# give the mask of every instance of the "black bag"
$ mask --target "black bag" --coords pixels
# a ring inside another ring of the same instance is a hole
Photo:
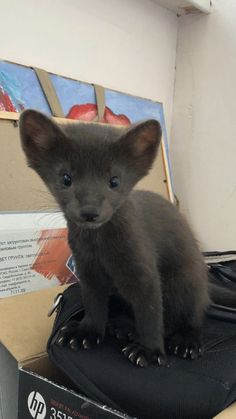
[[[78,391],[93,400],[140,419],[210,419],[236,400],[236,310],[232,308],[214,305],[209,310],[204,323],[203,332],[203,344],[205,352],[202,358],[194,361],[181,360],[175,357],[169,357],[169,368],[151,366],[143,369],[137,367],[128,362],[122,354],[118,343],[111,338],[107,338],[104,343],[93,349],[74,352],[66,348],[57,346],[55,342],[58,330],[71,318],[81,319],[83,315],[83,309],[79,284],[73,284],[58,299],[57,314],[52,333],[48,343],[48,352],[51,359],[78,387]],[[205,255],[208,266],[210,279],[223,287],[230,288],[236,290],[236,252],[215,253],[211,252]]]
[[[228,289],[236,293],[236,251],[230,251],[226,252],[204,252],[205,260],[208,266],[209,276],[210,281],[220,286],[224,289]],[[236,307],[221,306],[213,303],[208,311],[208,315],[211,317],[218,318],[221,320],[232,321],[236,323]]]

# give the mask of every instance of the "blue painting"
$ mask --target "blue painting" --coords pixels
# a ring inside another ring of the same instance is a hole
[[[31,108],[39,110],[47,114],[51,114],[47,101],[43,93],[36,75],[33,69],[23,66],[2,61],[0,61],[0,111],[19,112],[24,109]]]
[[[34,70],[29,67],[3,61],[0,61],[0,111],[17,112],[21,112],[23,109],[32,108],[51,115],[51,111]],[[161,103],[115,91],[105,89],[105,108],[103,118],[101,122],[118,125],[126,125],[151,118],[156,119],[161,123],[166,151],[168,156],[168,147],[163,109],[163,105]],[[85,121],[95,121],[98,115],[94,85],[53,74],[50,75],[51,80],[66,118],[75,119]]]

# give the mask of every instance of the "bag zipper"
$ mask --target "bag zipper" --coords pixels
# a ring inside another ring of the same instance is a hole
[[[52,315],[55,311],[58,312],[59,308],[60,304],[61,305],[63,297],[63,294],[62,293],[58,294],[55,298],[53,303],[50,309],[49,308],[48,317],[51,317]]]

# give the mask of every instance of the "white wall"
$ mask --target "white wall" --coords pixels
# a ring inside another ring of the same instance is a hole
[[[191,221],[205,249],[212,250],[219,250],[236,249],[236,0],[213,0],[213,12],[209,16],[204,15],[186,16],[180,18],[180,23],[177,52],[177,66],[172,137],[171,142],[171,153],[175,182],[175,188],[183,210]]]
[[[98,83],[110,88],[164,102],[168,132],[170,127],[172,107],[178,18],[172,13],[148,0],[17,0],[13,0],[9,3],[4,0],[0,0],[1,23],[0,27],[1,51],[1,58],[44,68],[50,71],[85,81]]]

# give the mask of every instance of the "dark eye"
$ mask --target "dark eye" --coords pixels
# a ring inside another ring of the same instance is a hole
[[[114,176],[110,179],[109,184],[110,188],[115,189],[113,188],[117,188],[120,184],[120,181],[118,177],[116,176]]]
[[[68,173],[64,173],[62,177],[63,183],[64,185],[68,187],[71,186],[72,181],[71,177]]]

